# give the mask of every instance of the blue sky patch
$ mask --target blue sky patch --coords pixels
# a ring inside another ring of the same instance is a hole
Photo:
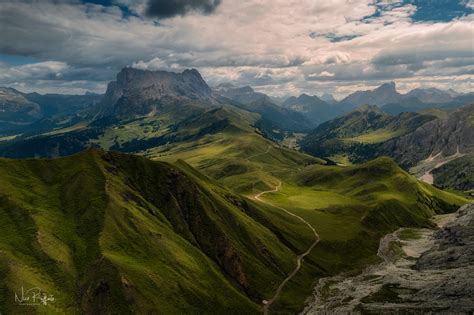
[[[0,61],[1,63],[5,63],[9,65],[15,66],[33,63],[40,62],[36,58],[23,56],[16,55],[0,54]]]
[[[473,9],[467,6],[468,1],[454,0],[414,0],[405,2],[411,3],[417,7],[417,9],[415,13],[412,17],[415,22],[420,21],[447,22],[473,13]]]
[[[348,41],[353,39],[357,37],[359,37],[359,35],[339,35],[332,33],[324,33],[312,32],[308,35],[312,38],[323,37],[327,38],[330,42],[337,42]]]
[[[116,6],[121,9],[124,18],[126,18],[132,16],[137,16],[136,13],[132,12],[126,5],[122,5],[115,2],[117,1],[107,0],[82,0],[83,3],[90,3],[105,6]]]
[[[413,5],[417,8],[415,12],[410,18],[415,22],[448,22],[454,19],[463,17],[468,15],[474,13],[473,7],[474,3],[472,0],[405,0],[399,1],[395,0],[391,1],[383,0],[376,0],[374,4],[377,7],[376,12],[372,15],[364,18],[363,21],[367,22],[381,16],[383,12],[391,11],[391,10],[408,5]]]

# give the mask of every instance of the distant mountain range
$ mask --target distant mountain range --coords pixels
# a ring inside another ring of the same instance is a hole
[[[361,91],[357,91],[349,95],[340,101],[336,101],[333,96],[329,94],[325,94],[320,97],[314,95],[302,94],[298,96],[292,96],[283,101],[273,102],[284,107],[303,114],[313,127],[318,125],[339,115],[349,112],[362,105],[375,105],[381,108],[385,112],[396,115],[405,112],[418,112],[430,108],[453,109],[467,104],[474,101],[474,93],[462,94],[451,90],[445,91],[434,88],[420,89],[422,88],[415,89],[405,94],[398,93],[394,82],[384,84],[373,90]],[[264,99],[270,99],[272,98],[260,92],[256,92],[249,86],[238,88],[228,84],[218,86],[215,90],[217,93],[235,101],[246,104]]]
[[[270,97],[262,93],[254,91],[250,86],[248,86],[237,88],[231,85],[220,85],[214,90],[222,97],[221,101],[225,103],[230,103],[226,100],[231,100],[233,105],[240,108],[253,112],[259,113],[262,117],[260,124],[268,127],[268,129],[283,129],[291,131],[305,131],[310,129],[315,126],[315,124],[308,115],[303,112],[277,105]]]
[[[427,122],[436,118],[430,114],[400,113],[400,108],[407,112],[438,108],[450,110],[469,100],[474,94],[462,94],[434,89],[416,89],[406,94],[399,94],[394,83],[388,83],[370,91],[358,91],[335,103],[330,95],[325,96],[332,105],[318,97],[305,94],[287,99],[280,105],[275,104],[270,97],[249,87],[235,87],[230,84],[223,84],[211,90],[196,69],[175,73],[124,68],[109,85],[104,96],[92,94],[84,95],[66,95],[23,93],[7,88],[0,89],[0,132],[9,137],[0,142],[4,156],[43,156],[71,154],[92,145],[101,145],[102,138],[111,133],[110,128],[121,128],[131,120],[149,117],[159,117],[153,128],[153,135],[160,136],[151,142],[138,133],[127,140],[107,140],[107,147],[126,151],[145,150],[158,144],[191,140],[229,128],[240,110],[250,115],[241,129],[253,128],[269,139],[281,141],[295,132],[310,133],[301,142],[301,146],[305,151],[321,157],[331,157],[349,152],[349,158],[354,161],[363,161],[379,155],[391,155],[405,167],[412,166],[436,149],[410,144],[417,139],[431,139],[429,135],[414,134],[411,141],[410,134]],[[228,117],[207,117],[200,127],[196,125],[189,130],[188,122],[207,112],[212,115],[225,113]],[[451,141],[449,146],[459,145],[462,151],[469,140]],[[377,104],[364,106],[355,110],[358,104]],[[444,141],[445,135],[440,133],[438,141]],[[212,110],[226,107],[226,111],[217,112]],[[438,99],[438,103],[423,103]]]
[[[458,93],[452,90],[445,91],[434,88],[423,89],[419,88],[412,90],[405,94],[401,94],[396,90],[396,86],[394,82],[390,82],[382,85],[374,90],[366,91],[359,91],[351,94],[339,102],[341,105],[349,108],[367,104],[372,105],[376,105],[380,107],[385,111],[395,114],[404,111],[418,111],[425,108],[432,107],[441,107],[450,108],[467,104],[469,102],[474,101],[474,93],[464,94]],[[397,109],[393,108],[398,105]]]
[[[116,80],[109,83],[106,93],[100,101],[92,104],[82,111],[80,116],[61,117],[60,123],[55,121],[48,124],[41,120],[24,127],[22,131],[0,141],[1,155],[11,157],[58,156],[73,154],[91,146],[99,146],[103,148],[129,152],[141,152],[174,143],[190,143],[217,134],[223,135],[243,133],[265,139],[261,136],[282,141],[288,132],[308,130],[313,126],[302,114],[272,103],[268,97],[251,97],[237,102],[211,90],[197,70],[187,70],[181,73],[139,70],[125,67],[117,76]],[[238,94],[259,95],[250,88],[240,89]],[[226,95],[231,96],[231,89],[226,89]],[[63,96],[64,100],[73,96]],[[35,94],[36,99],[42,97]],[[48,100],[45,95],[44,102]]]
[[[231,84],[222,84],[212,89],[206,83],[197,70],[193,69],[178,73],[141,70],[127,67],[117,74],[117,79],[109,83],[105,96],[89,93],[85,95],[73,95],[22,93],[10,88],[0,88],[0,132],[6,134],[23,133],[55,127],[67,126],[66,120],[78,114],[94,117],[116,117],[120,119],[152,114],[161,111],[168,106],[174,107],[187,103],[209,108],[213,106],[230,105],[261,114],[263,124],[282,130],[304,132],[340,115],[348,112],[361,105],[377,105],[385,112],[396,115],[402,112],[417,112],[432,108],[453,109],[474,101],[474,93],[462,94],[452,90],[444,91],[435,88],[415,89],[405,94],[398,93],[394,82],[384,84],[374,90],[354,92],[338,102],[329,94],[319,96],[305,94],[277,100],[262,93],[254,91],[250,86],[236,87]],[[40,123],[43,127],[39,128]]]
[[[300,145],[303,150],[316,156],[327,158],[340,163],[347,164],[351,162],[358,163],[372,159],[379,156],[390,156],[406,169],[413,168],[413,172],[420,176],[424,173],[434,175],[434,183],[442,187],[472,189],[471,177],[468,173],[472,168],[472,157],[474,153],[474,103],[438,116],[407,112],[396,115],[389,115],[376,106],[365,105],[351,112],[324,123],[317,127],[300,141]]]
[[[304,114],[312,123],[313,125],[317,125],[332,118],[338,114],[338,108],[324,101],[316,96],[311,96],[306,94],[302,94],[297,97],[291,97],[286,100],[282,105],[282,106]]]
[[[102,95],[97,94],[75,95],[51,94],[23,93],[11,88],[0,88],[0,134],[10,134],[34,132],[51,128],[68,125],[71,121],[78,122],[74,118],[95,105],[102,99]]]

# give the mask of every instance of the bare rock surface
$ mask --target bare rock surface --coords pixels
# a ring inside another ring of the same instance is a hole
[[[122,69],[118,74],[116,80],[109,83],[107,90],[101,105],[103,107],[102,111],[104,116],[111,115],[122,116],[145,115],[160,110],[162,106],[173,104],[178,104],[188,102],[195,102],[209,105],[215,103],[211,88],[207,84],[203,79],[198,71],[194,69],[185,70],[181,73],[168,72],[164,71],[153,71],[136,69],[127,67]]]
[[[429,122],[423,125],[413,132],[398,138],[393,139],[383,143],[379,149],[378,155],[387,154],[394,158],[398,163],[404,166],[413,166],[421,161],[437,155],[443,157],[447,157],[459,153],[464,154],[473,152],[474,148],[474,125],[471,117],[474,117],[474,104],[470,104],[453,112],[444,119],[437,119]]]
[[[382,313],[386,314],[415,313],[447,313],[470,314],[474,311],[474,202],[459,209],[456,213],[436,217],[435,220],[439,226],[439,230],[419,229],[400,229],[384,237],[380,242],[378,255],[384,262],[368,267],[365,271],[356,276],[341,275],[320,279],[313,296],[302,314],[365,313]]]

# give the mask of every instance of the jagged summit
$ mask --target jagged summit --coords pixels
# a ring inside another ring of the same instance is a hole
[[[237,102],[244,104],[248,104],[259,101],[264,100],[268,98],[268,96],[262,93],[255,91],[251,86],[236,87],[231,84],[225,84],[223,85],[219,85],[216,90],[218,94],[224,97]]]
[[[181,73],[177,73],[164,71],[157,71],[143,70],[127,67],[121,70],[117,75],[117,79],[114,83],[123,89],[128,90],[135,88],[147,88],[153,90],[153,96],[159,97],[165,95],[171,95],[182,96],[199,99],[200,98],[210,97],[212,93],[210,88],[196,69],[189,69],[185,70]]]
[[[322,100],[330,104],[335,104],[337,101],[332,94],[328,93],[323,93],[320,98]]]
[[[436,88],[417,88],[413,90],[406,94],[406,97],[414,97],[425,103],[446,103],[452,101],[453,97],[460,96],[455,91],[451,90],[444,91]]]
[[[347,107],[352,108],[365,104],[375,105],[382,106],[386,104],[398,102],[402,98],[402,94],[398,93],[396,89],[396,85],[393,81],[388,83],[385,83],[373,90],[365,91],[358,91],[351,94],[345,98],[341,101],[342,105]]]
[[[116,80],[109,83],[105,96],[102,103],[102,111],[103,115],[145,115],[156,110],[164,103],[168,103],[173,100],[186,101],[194,101],[205,104],[211,104],[215,103],[211,89],[203,79],[199,72],[195,69],[188,69],[180,73],[144,70],[127,67],[121,70],[117,75]]]

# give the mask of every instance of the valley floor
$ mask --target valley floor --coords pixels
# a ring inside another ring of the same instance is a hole
[[[440,228],[436,230],[424,229],[409,229],[403,228],[385,236],[380,242],[378,255],[384,262],[369,267],[358,276],[342,275],[320,279],[311,301],[302,314],[320,314],[336,312],[365,312],[374,313],[425,312],[445,312],[468,313],[474,309],[473,293],[474,271],[474,203],[461,207],[456,213],[446,215],[436,216],[434,220]]]

